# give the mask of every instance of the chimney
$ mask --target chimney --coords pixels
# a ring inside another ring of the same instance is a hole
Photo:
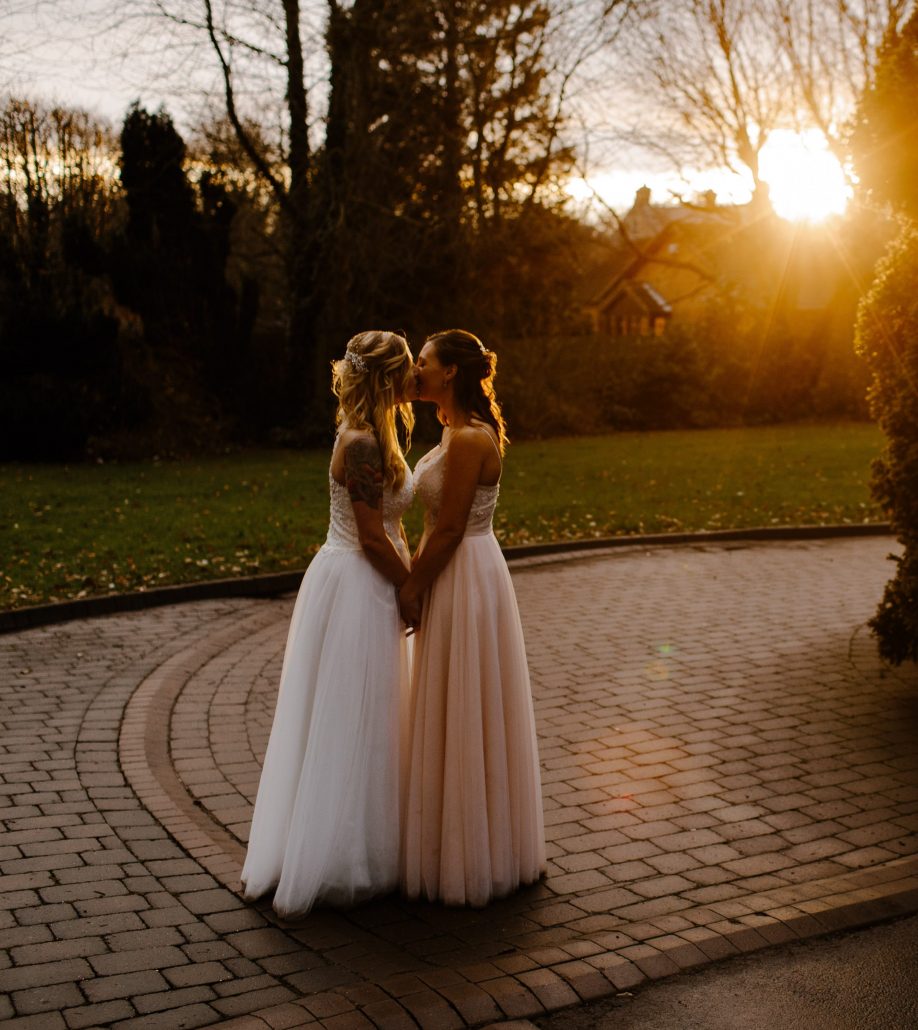
[[[651,189],[645,185],[637,189],[633,206],[633,210],[637,210],[649,207],[651,198]]]

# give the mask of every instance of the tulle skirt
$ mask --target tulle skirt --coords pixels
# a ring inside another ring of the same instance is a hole
[[[400,792],[399,757],[408,685],[407,654],[393,586],[372,567],[362,552],[325,547],[314,557],[303,580],[293,612],[283,664],[278,700],[255,805],[246,859],[241,876],[246,898],[254,899],[275,888],[274,907],[285,918],[303,914],[318,902],[344,907],[395,888],[398,881]]]
[[[421,630],[415,638],[401,866],[402,889],[410,897],[440,900],[447,904],[480,906],[539,878],[546,862],[538,756],[529,676],[519,612],[509,573],[494,534],[465,536],[448,566],[434,583],[424,603]]]

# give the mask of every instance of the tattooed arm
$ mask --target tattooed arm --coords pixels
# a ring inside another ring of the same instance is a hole
[[[345,441],[343,474],[355,515],[360,543],[367,558],[378,571],[398,587],[407,579],[409,570],[385,531],[383,516],[383,473],[381,456],[377,442],[370,436],[362,434]]]

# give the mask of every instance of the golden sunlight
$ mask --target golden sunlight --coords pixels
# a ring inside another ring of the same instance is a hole
[[[822,133],[817,128],[803,131],[776,130],[770,136],[760,154],[760,176],[769,186],[771,202],[777,214],[789,220],[821,221],[834,214],[842,214],[852,193],[838,159],[832,154]]]

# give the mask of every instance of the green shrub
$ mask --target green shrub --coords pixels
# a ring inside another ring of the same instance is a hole
[[[874,463],[872,492],[887,514],[904,552],[892,558],[897,567],[871,623],[883,658],[895,664],[918,659],[918,296],[914,290],[918,277],[918,127],[914,115],[914,98],[918,89],[918,13],[914,13],[898,35],[891,37],[880,56],[874,84],[861,100],[853,141],[857,171],[872,200],[888,205],[901,217],[902,231],[879,264],[873,286],[861,304],[857,326],[857,347],[873,375],[869,395],[871,410],[888,440],[882,456]]]
[[[879,609],[870,624],[877,636],[882,657],[895,664],[918,659],[918,295],[914,289],[918,278],[918,231],[912,226],[906,228],[879,266],[876,280],[861,306],[857,328],[858,348],[873,373],[869,397],[872,410],[888,440],[883,454],[873,465],[872,493],[887,514],[905,552],[892,558],[898,571],[887,585]]]
[[[672,326],[662,337],[573,336],[501,341],[493,343],[499,355],[498,389],[514,438],[539,438],[578,433],[729,426],[824,418],[865,418],[864,397],[868,380],[864,369],[838,359],[839,350],[851,354],[851,336],[814,338],[773,327],[765,334],[756,326],[744,333],[734,329],[726,317],[714,315],[703,324]]]

